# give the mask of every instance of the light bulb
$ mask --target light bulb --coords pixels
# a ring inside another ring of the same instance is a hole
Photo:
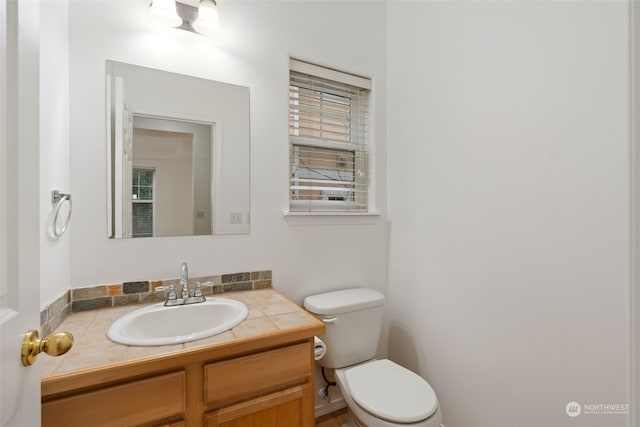
[[[155,22],[160,25],[171,27],[176,27],[181,25],[183,21],[177,13],[175,0],[153,0],[148,10],[149,17]]]
[[[219,18],[216,3],[212,0],[201,0],[198,10],[198,17],[192,24],[193,27],[198,33],[209,36],[213,35],[219,30]]]

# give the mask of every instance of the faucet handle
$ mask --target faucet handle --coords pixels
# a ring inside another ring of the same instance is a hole
[[[194,292],[194,297],[202,297],[202,294],[201,285],[199,281],[197,281],[195,285],[196,287],[195,291]]]
[[[169,293],[168,298],[169,300],[173,300],[177,299],[177,295],[175,289],[175,287],[172,283],[169,287]]]

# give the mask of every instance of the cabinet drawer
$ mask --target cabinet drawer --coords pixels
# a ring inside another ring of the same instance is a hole
[[[136,425],[147,423],[182,414],[185,410],[185,373],[182,371],[127,383],[73,396],[42,403],[42,427],[57,427],[90,426],[94,427]]]
[[[204,390],[206,403],[211,404],[223,401],[230,401],[295,384],[306,383],[312,376],[311,355],[311,347],[309,342],[303,343],[214,363],[205,366]]]

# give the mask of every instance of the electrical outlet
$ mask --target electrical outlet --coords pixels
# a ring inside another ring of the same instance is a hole
[[[240,212],[231,212],[230,215],[230,224],[242,224],[242,213]]]

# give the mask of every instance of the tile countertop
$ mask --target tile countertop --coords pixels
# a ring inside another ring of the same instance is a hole
[[[57,357],[39,357],[42,378],[59,374],[147,357],[156,356],[193,348],[225,343],[243,338],[254,337],[267,333],[286,330],[319,323],[312,315],[273,289],[269,289],[233,292],[212,296],[239,300],[246,304],[249,312],[247,319],[233,329],[211,337],[185,343],[161,346],[130,346],[114,343],[107,338],[106,333],[110,325],[117,319],[127,313],[152,304],[116,307],[73,313],[54,331],[65,331],[72,333],[75,339],[74,345],[67,354]]]

